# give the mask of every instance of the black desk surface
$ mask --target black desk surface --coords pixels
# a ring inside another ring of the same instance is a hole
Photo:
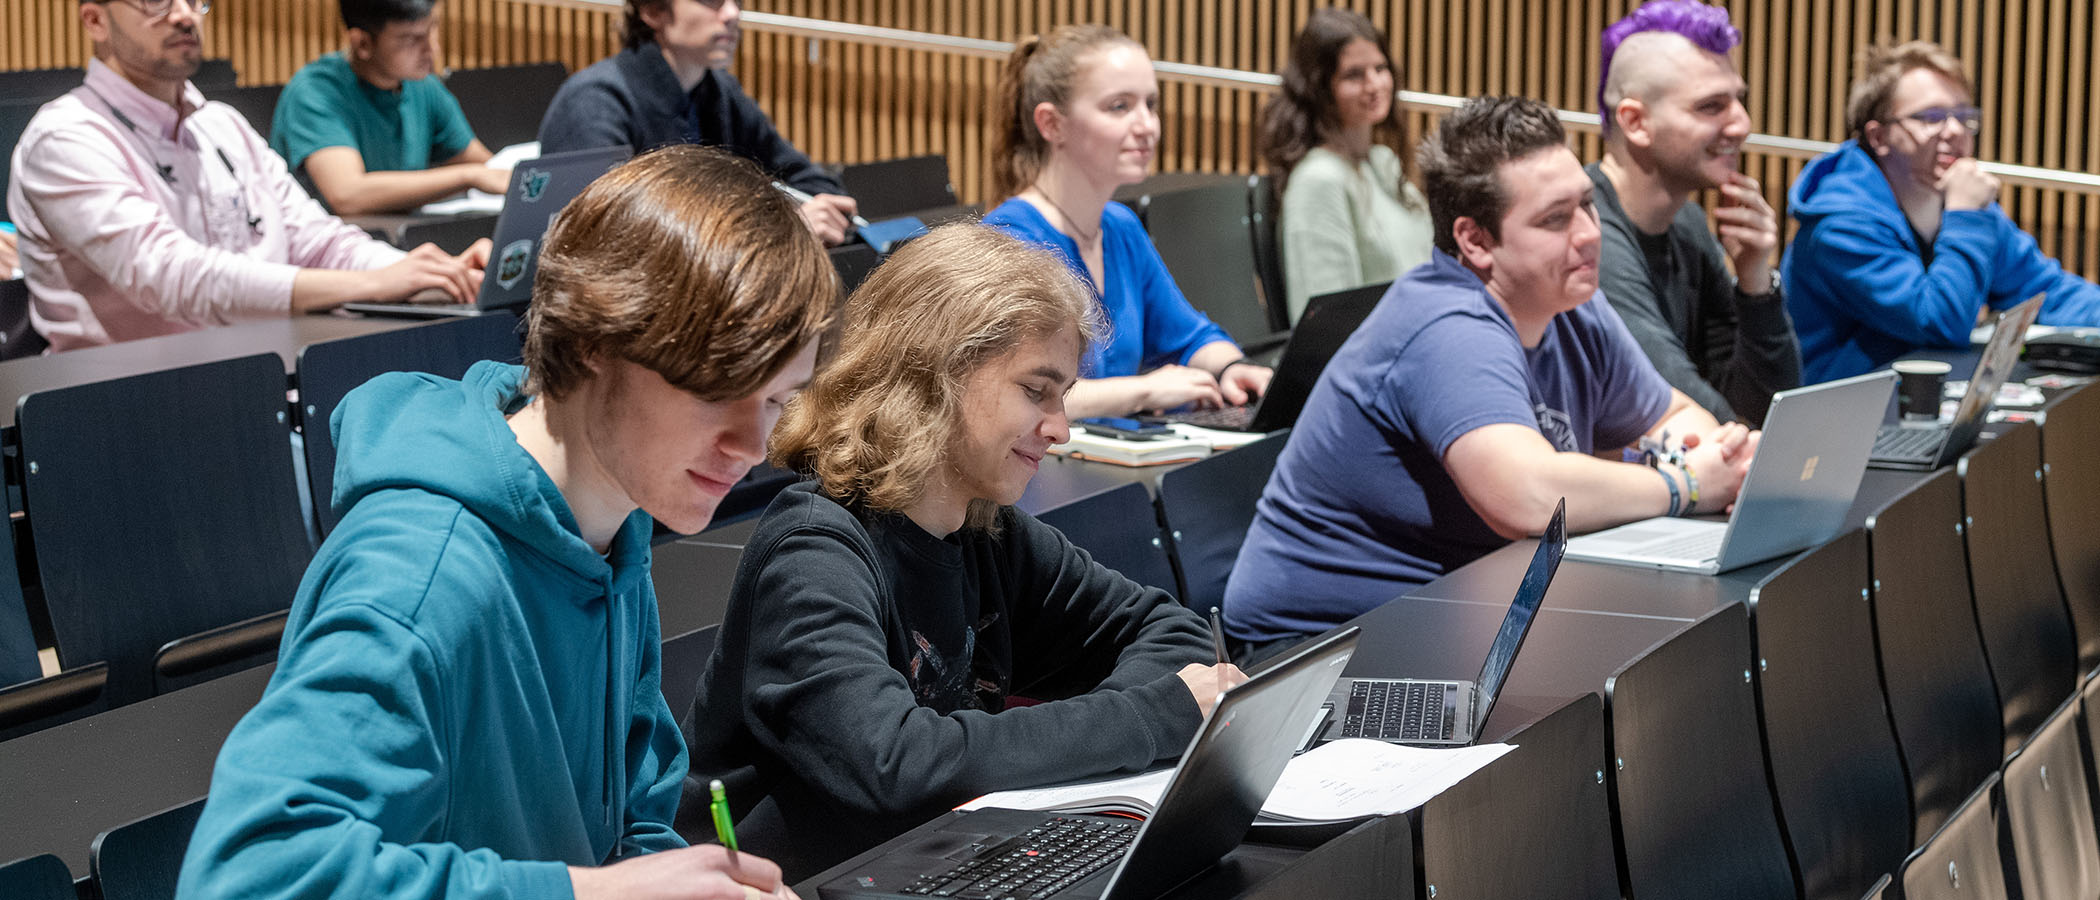
[[[13,427],[17,400],[30,393],[274,351],[284,360],[287,374],[293,370],[301,347],[318,342],[428,324],[425,320],[329,315],[313,315],[256,321],[29,358],[0,362],[0,427]]]
[[[215,679],[189,688],[0,743],[0,858],[12,859],[49,852],[63,858],[77,879],[88,874],[88,850],[98,833],[206,794],[217,753],[233,726],[259,698],[275,665],[266,665]]]

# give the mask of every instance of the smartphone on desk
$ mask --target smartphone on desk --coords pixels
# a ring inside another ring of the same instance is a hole
[[[1173,430],[1165,424],[1144,422],[1133,418],[1106,417],[1076,419],[1074,424],[1086,432],[1098,436],[1137,441],[1145,441],[1162,439],[1173,435]]]

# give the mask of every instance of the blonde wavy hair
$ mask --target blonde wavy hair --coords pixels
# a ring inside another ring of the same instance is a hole
[[[975,224],[941,226],[897,251],[849,298],[837,355],[785,409],[771,440],[770,454],[773,464],[814,476],[829,496],[885,512],[902,512],[916,501],[957,442],[966,385],[975,372],[1025,343],[1073,330],[1085,348],[1106,328],[1091,294],[1061,259],[992,228]],[[981,500],[972,502],[964,525],[981,528],[991,525],[998,509]]]

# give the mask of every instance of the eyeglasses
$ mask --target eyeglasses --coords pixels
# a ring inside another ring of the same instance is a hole
[[[1965,131],[1972,135],[1979,132],[1982,124],[1981,111],[1977,106],[1929,107],[1912,112],[1902,117],[1903,120],[1913,121],[1925,126],[1928,131],[1941,129],[1950,120],[1958,122]]]
[[[126,4],[134,7],[149,21],[155,21],[165,18],[173,13],[178,0],[124,0]],[[201,16],[210,13],[214,0],[181,0],[197,15]],[[106,4],[110,0],[94,0]]]

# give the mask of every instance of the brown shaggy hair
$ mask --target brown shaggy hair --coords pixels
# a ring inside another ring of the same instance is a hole
[[[654,371],[674,386],[712,402],[740,398],[758,390],[823,330],[840,294],[839,280],[827,254],[787,199],[754,164],[719,149],[677,144],[636,158],[594,181],[553,219],[544,240],[527,320],[524,354],[532,392],[559,400],[589,377],[593,359],[624,359]]]
[[[897,250],[849,299],[839,353],[785,409],[770,443],[773,464],[814,476],[829,496],[885,512],[901,512],[917,501],[958,440],[966,385],[973,373],[1024,343],[1075,329],[1084,348],[1105,328],[1091,294],[1059,257],[985,225],[958,224],[941,227]],[[996,507],[978,500],[970,506],[965,527],[988,527],[996,517]]]

